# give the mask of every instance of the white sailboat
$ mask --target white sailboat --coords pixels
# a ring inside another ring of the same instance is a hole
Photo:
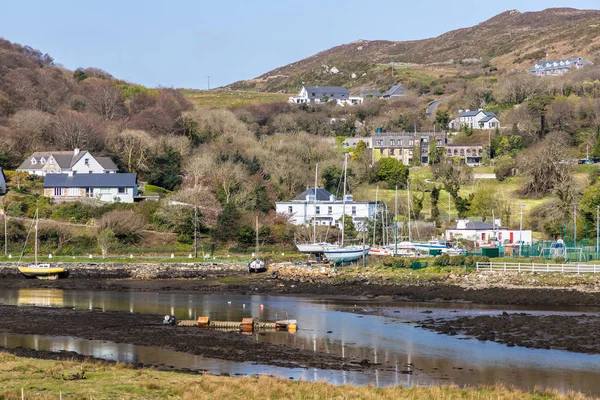
[[[258,215],[256,218],[256,246],[254,255],[254,259],[248,265],[249,273],[257,273],[266,271],[265,262],[259,258],[258,249],[259,251],[259,234]]]
[[[324,242],[317,242],[316,231],[316,216],[317,218],[316,209],[317,205],[318,177],[318,163],[316,164],[315,173],[314,196],[313,205],[314,205],[313,228],[313,243],[297,243],[296,246],[299,252],[307,254],[318,254],[322,253],[327,248],[332,246],[332,244]]]
[[[341,242],[340,246],[333,246],[325,249],[324,253],[328,260],[336,264],[343,264],[356,261],[368,255],[370,247],[365,245],[359,246],[356,245],[344,246],[344,225],[345,213],[346,195],[347,173],[347,154],[345,154],[344,163],[343,201],[342,209],[341,228]]]

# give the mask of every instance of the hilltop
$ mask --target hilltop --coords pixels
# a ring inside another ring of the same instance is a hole
[[[228,87],[235,89],[251,89],[271,92],[275,91],[294,92],[305,82],[322,85],[344,85],[357,91],[367,87],[383,89],[393,81],[392,63],[401,70],[406,68],[439,78],[465,73],[498,71],[494,74],[501,74],[510,70],[527,68],[535,61],[546,57],[557,58],[579,55],[595,60],[600,54],[600,10],[580,10],[569,8],[554,8],[536,12],[506,11],[475,26],[451,31],[434,38],[412,41],[360,40],[329,49],[294,63],[278,68],[251,80],[236,82]]]

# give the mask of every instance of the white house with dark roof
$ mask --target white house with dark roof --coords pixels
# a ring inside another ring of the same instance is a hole
[[[297,96],[289,97],[288,102],[296,104],[315,103],[325,103],[335,100],[337,104],[342,106],[360,104],[362,103],[362,98],[357,96],[350,96],[348,89],[338,86],[303,86]]]
[[[276,202],[276,214],[285,216],[293,223],[297,225],[309,225],[313,223],[313,217],[318,225],[327,225],[340,227],[343,207],[343,201],[326,190],[322,188],[317,188],[316,193],[316,203],[315,200],[315,189],[311,188],[296,196],[291,201]],[[360,230],[368,220],[374,218],[376,212],[379,204],[375,202],[355,202],[352,195],[346,195],[346,205],[345,211],[346,215],[351,216],[356,228]]]
[[[477,110],[459,110],[459,114],[454,120],[450,121],[449,126],[450,130],[459,130],[463,125],[474,129],[493,129],[500,128],[500,122],[494,112],[485,112],[481,109]]]
[[[501,221],[497,219],[493,224],[482,222],[472,221],[465,219],[463,220],[457,220],[455,226],[446,229],[445,234],[446,240],[451,240],[464,239],[476,242],[479,245],[491,244],[493,242],[499,242],[503,244],[513,244],[521,241],[526,245],[532,245],[532,230],[527,230],[509,229],[501,226]]]
[[[134,197],[138,195],[137,174],[129,173],[99,174],[95,173],[83,174],[78,174],[50,173],[45,175],[43,187],[45,196],[58,201],[79,201],[87,199],[105,202],[113,202],[134,203]]]
[[[527,71],[534,75],[542,77],[543,76],[558,76],[563,75],[573,69],[580,69],[587,65],[594,65],[590,60],[580,57],[574,57],[560,60],[542,61],[536,62],[534,66]]]
[[[405,97],[410,95],[410,94],[409,90],[405,88],[402,84],[398,84],[393,86],[384,94],[383,93],[383,98],[388,99],[392,99]]]
[[[16,170],[21,171],[34,175],[44,176],[51,173],[66,174],[109,174],[118,172],[118,168],[110,158],[106,157],[95,157],[88,152],[76,148],[72,151],[63,151],[35,152],[24,161]]]
[[[2,168],[0,168],[0,194],[2,194],[6,193],[7,190],[6,181]]]

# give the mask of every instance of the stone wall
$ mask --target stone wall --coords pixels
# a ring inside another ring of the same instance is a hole
[[[53,266],[65,266],[69,271],[69,279],[155,279],[216,278],[240,274],[248,272],[247,263],[109,263],[91,263],[78,262],[74,263],[53,263]],[[19,264],[15,263],[0,263],[0,278],[20,277],[21,275],[17,268]]]

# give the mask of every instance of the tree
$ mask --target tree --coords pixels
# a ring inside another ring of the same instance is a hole
[[[87,99],[86,105],[93,111],[100,115],[103,120],[110,121],[122,118],[126,115],[126,109],[122,98],[121,91],[112,80],[94,78],[90,78],[82,82],[79,90]]]
[[[468,212],[470,216],[474,216],[481,217],[483,222],[495,212],[498,216],[500,215],[501,203],[499,196],[494,186],[480,185],[475,191],[470,198],[469,208]]]
[[[409,173],[409,169],[400,161],[394,158],[384,158],[379,161],[376,175],[377,179],[386,182],[390,188],[397,186],[400,188],[406,187]]]
[[[441,154],[444,153],[438,149],[437,144],[435,138],[434,138],[430,141],[429,146],[428,162],[430,165],[434,164],[439,163]]]
[[[236,238],[241,216],[237,206],[233,203],[225,203],[222,211],[218,216],[215,228],[213,231],[213,238],[216,243],[226,243]]]
[[[256,231],[252,227],[248,225],[244,225],[238,230],[237,235],[237,240],[240,246],[245,249],[249,248],[255,244],[256,235]]]
[[[136,243],[141,239],[143,232],[146,227],[145,221],[141,215],[130,210],[115,210],[104,215],[98,223],[100,230],[110,230],[120,242],[131,244]]]
[[[431,218],[434,219],[438,219],[440,215],[438,204],[439,200],[440,190],[438,187],[434,187],[430,193],[431,201]]]
[[[117,237],[114,232],[110,229],[106,228],[101,230],[98,235],[97,240],[98,246],[100,249],[104,259],[108,253],[119,245],[119,241]]]
[[[138,130],[125,130],[112,136],[111,140],[111,144],[117,153],[122,162],[124,162],[128,172],[138,173],[146,172],[148,168],[148,161],[155,145],[155,140],[151,135],[144,131]]]
[[[502,182],[508,177],[512,176],[515,165],[515,159],[508,155],[504,155],[495,159],[494,172],[498,181]]]
[[[439,109],[436,112],[435,119],[435,123],[443,129],[447,128],[450,121],[450,116],[447,110],[443,110]]]
[[[101,150],[104,142],[103,128],[94,117],[73,111],[68,111],[62,110],[57,115],[57,119],[54,125],[53,130],[52,140],[57,148],[67,149],[82,148],[91,151]]]
[[[356,238],[357,234],[355,226],[352,217],[348,215],[344,215],[343,217],[344,235],[345,239],[352,239]]]
[[[191,158],[186,164],[184,168],[185,173],[193,178],[193,187],[196,188],[199,184],[202,177],[209,175],[214,172],[215,169],[218,168],[212,154],[206,152],[202,152]]]
[[[148,170],[149,168],[148,183],[159,186],[169,190],[175,190],[181,183],[181,155],[171,147],[163,143],[162,147],[158,152],[158,153],[150,157],[148,161]]]
[[[353,162],[361,158],[365,152],[366,153],[368,150],[366,144],[363,140],[359,140],[357,144],[351,158]]]
[[[79,68],[75,70],[73,74],[73,77],[77,83],[79,83],[86,79],[87,79],[87,75],[83,69],[81,68]]]

